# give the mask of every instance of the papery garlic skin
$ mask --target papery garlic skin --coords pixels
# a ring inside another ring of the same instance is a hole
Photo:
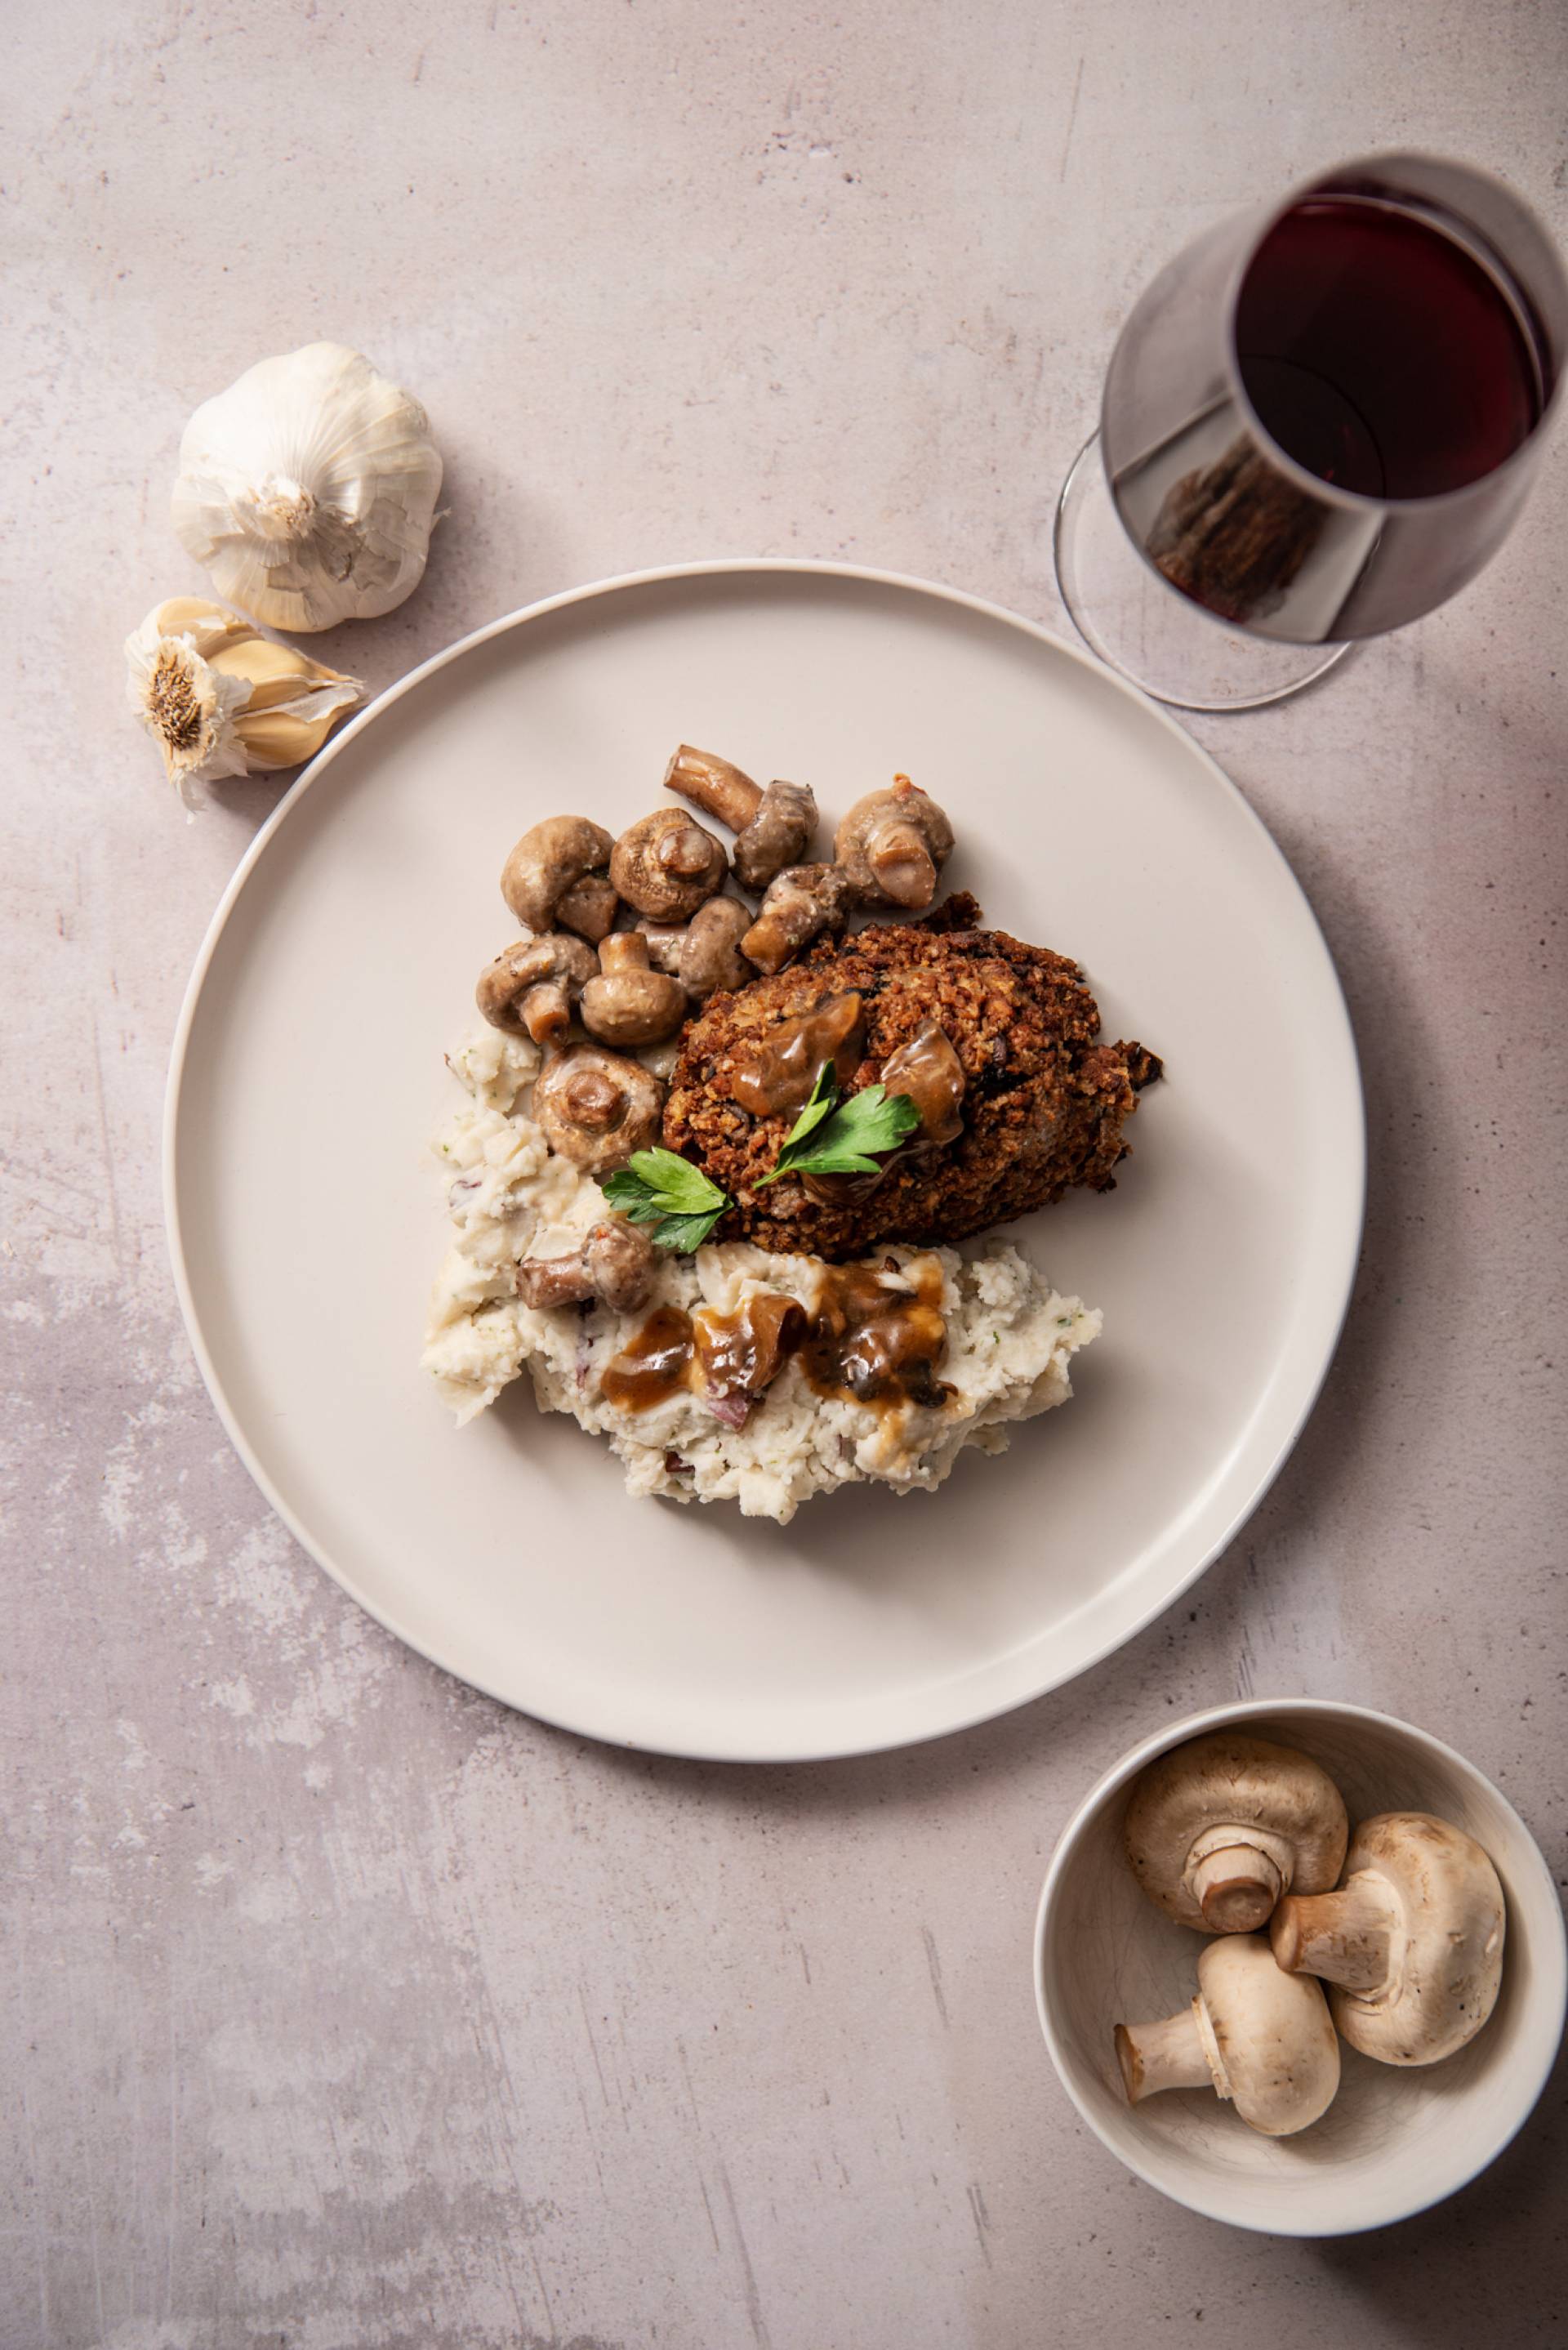
[[[275,643],[242,617],[203,598],[174,598],[159,606],[126,641],[129,699],[140,723],[159,741],[167,772],[189,811],[202,806],[201,785],[220,778],[299,765],[319,750],[338,717],[363,699],[359,681],[331,670],[295,648]]]
[[[220,594],[262,621],[298,633],[389,612],[404,600],[422,577],[443,471],[421,406],[348,347],[323,341],[259,363],[196,411],[183,434],[171,511],[175,531],[190,554],[206,568]]]

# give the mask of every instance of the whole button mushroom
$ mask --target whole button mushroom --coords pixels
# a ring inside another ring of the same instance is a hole
[[[767,974],[777,973],[801,948],[820,935],[838,936],[845,930],[856,894],[852,880],[840,866],[815,863],[785,868],[769,884],[756,920],[742,938],[742,948],[748,960]]]
[[[1283,1892],[1325,1892],[1337,1882],[1349,1833],[1344,1800],[1324,1769],[1303,1754],[1257,1738],[1222,1731],[1188,1742],[1148,1764],[1135,1783],[1123,1830],[1127,1857],[1146,1895],[1178,1923],[1213,1934],[1246,1934],[1266,1925]]]
[[[752,911],[738,899],[728,896],[712,897],[693,915],[683,934],[677,968],[680,984],[692,1000],[702,1003],[719,991],[738,992],[756,974],[742,951],[742,941],[753,924]]]
[[[613,837],[603,827],[582,816],[562,816],[542,820],[524,835],[508,856],[501,879],[502,894],[516,919],[531,931],[544,932],[557,925],[597,943],[613,928],[617,910],[617,892],[602,869],[610,862]]]
[[[660,922],[683,921],[721,888],[729,866],[722,843],[679,808],[663,808],[632,825],[614,844],[610,858],[610,879],[618,896],[642,913]]]
[[[637,1062],[590,1045],[573,1045],[548,1060],[533,1088],[533,1114],[552,1150],[596,1178],[625,1166],[633,1154],[658,1141],[664,1087]]]
[[[741,942],[755,918],[743,902],[726,894],[710,898],[684,925],[657,922],[647,917],[639,918],[634,928],[647,941],[651,968],[679,978],[688,997],[701,1003],[721,990],[737,992],[757,974],[741,951]]]
[[[835,844],[835,860],[846,871],[862,902],[919,910],[930,906],[940,873],[955,844],[951,825],[940,805],[901,775],[891,787],[866,795],[852,806],[838,827]]]
[[[729,761],[682,743],[673,755],[664,776],[666,787],[686,798],[703,813],[715,817],[736,834],[732,862],[743,888],[761,893],[780,871],[803,860],[817,826],[817,808],[810,787],[775,779],[763,788]]]
[[[583,939],[556,932],[519,942],[503,951],[483,972],[475,991],[478,1008],[490,1024],[512,1034],[526,1034],[538,1045],[550,1045],[565,1035],[585,985],[598,971],[598,959]]]
[[[584,1026],[606,1043],[633,1048],[655,1044],[673,1034],[686,1014],[687,997],[680,980],[651,969],[648,939],[635,932],[618,932],[603,939],[599,951],[600,972],[583,987],[579,1009]]]
[[[1291,1974],[1328,1981],[1334,2020],[1345,2040],[1367,2056],[1386,2064],[1413,2066],[1438,2063],[1463,2047],[1487,2022],[1499,1994],[1505,1938],[1505,1902],[1495,1869],[1482,1848],[1464,1832],[1439,1818],[1418,1813],[1390,1813],[1368,1818],[1355,1830],[1340,1889],[1282,1900],[1270,1929],[1276,1964]]]
[[[525,1259],[517,1266],[517,1292],[524,1305],[536,1310],[598,1300],[616,1312],[633,1312],[648,1301],[655,1279],[656,1252],[652,1243],[622,1218],[615,1216],[591,1227],[578,1251],[552,1257]]]
[[[1171,2089],[1212,2087],[1251,2129],[1269,2137],[1292,2136],[1318,2121],[1336,2095],[1341,2072],[1338,2044],[1326,2002],[1313,1978],[1282,1973],[1263,1936],[1237,1936],[1214,1940],[1199,1956],[1199,1994],[1176,2015],[1155,2022],[1115,2027],[1115,2048],[1130,2105]]]

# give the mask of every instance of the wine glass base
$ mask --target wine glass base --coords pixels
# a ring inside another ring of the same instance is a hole
[[[1348,644],[1294,644],[1247,635],[1212,618],[1161,579],[1132,545],[1112,500],[1096,433],[1085,444],[1068,474],[1057,504],[1054,539],[1055,568],[1063,600],[1081,638],[1097,657],[1155,700],[1170,706],[1211,712],[1256,709],[1284,700],[1319,680],[1350,650]]]

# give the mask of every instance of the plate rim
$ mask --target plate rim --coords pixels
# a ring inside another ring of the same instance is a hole
[[[183,1326],[206,1391],[230,1442],[265,1502],[314,1563],[380,1627],[428,1662],[494,1701],[558,1730],[615,1747],[687,1760],[763,1765],[844,1760],[900,1751],[961,1733],[1038,1701],[1093,1669],[1150,1627],[1199,1581],[1256,1512],[1280,1475],[1314,1409],[1340,1345],[1359,1265],[1366,1208],[1366,1110],[1359,1053],[1338,970],[1310,899],[1266,824],[1208,749],[1138,687],[1083,650],[1007,606],[938,581],[877,567],[794,556],[726,556],[640,568],[614,575],[533,601],[470,631],[395,680],[330,737],[297,776],[250,843],[219,899],[192,968],[174,1030],[166,1082],[161,1137],[161,1184],[167,1248]],[[308,1530],[264,1469],[226,1393],[203,1334],[185,1252],[176,1167],[186,1058],[205,981],[234,909],[275,836],[343,749],[414,688],[493,639],[578,604],[660,585],[740,577],[793,576],[892,589],[945,603],[1013,629],[1085,671],[1157,722],[1201,764],[1243,820],[1263,837],[1318,944],[1355,1085],[1354,1170],[1339,1292],[1324,1355],[1294,1416],[1226,1523],[1191,1566],[1158,1601],[1064,1671],[1052,1671],[1027,1691],[959,1708],[951,1718],[908,1735],[796,1740],[788,1747],[737,1751],[724,1742],[672,1743],[623,1735],[574,1717],[574,1708],[526,1703],[450,1660],[437,1647],[406,1630],[392,1610],[375,1603]]]

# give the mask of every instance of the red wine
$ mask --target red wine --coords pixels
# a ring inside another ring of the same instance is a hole
[[[1324,482],[1374,499],[1415,499],[1457,489],[1490,473],[1521,445],[1542,416],[1545,390],[1533,317],[1510,282],[1431,218],[1386,199],[1335,195],[1308,197],[1287,211],[1264,239],[1245,274],[1236,313],[1237,350],[1244,389],[1266,432],[1298,463]]]

